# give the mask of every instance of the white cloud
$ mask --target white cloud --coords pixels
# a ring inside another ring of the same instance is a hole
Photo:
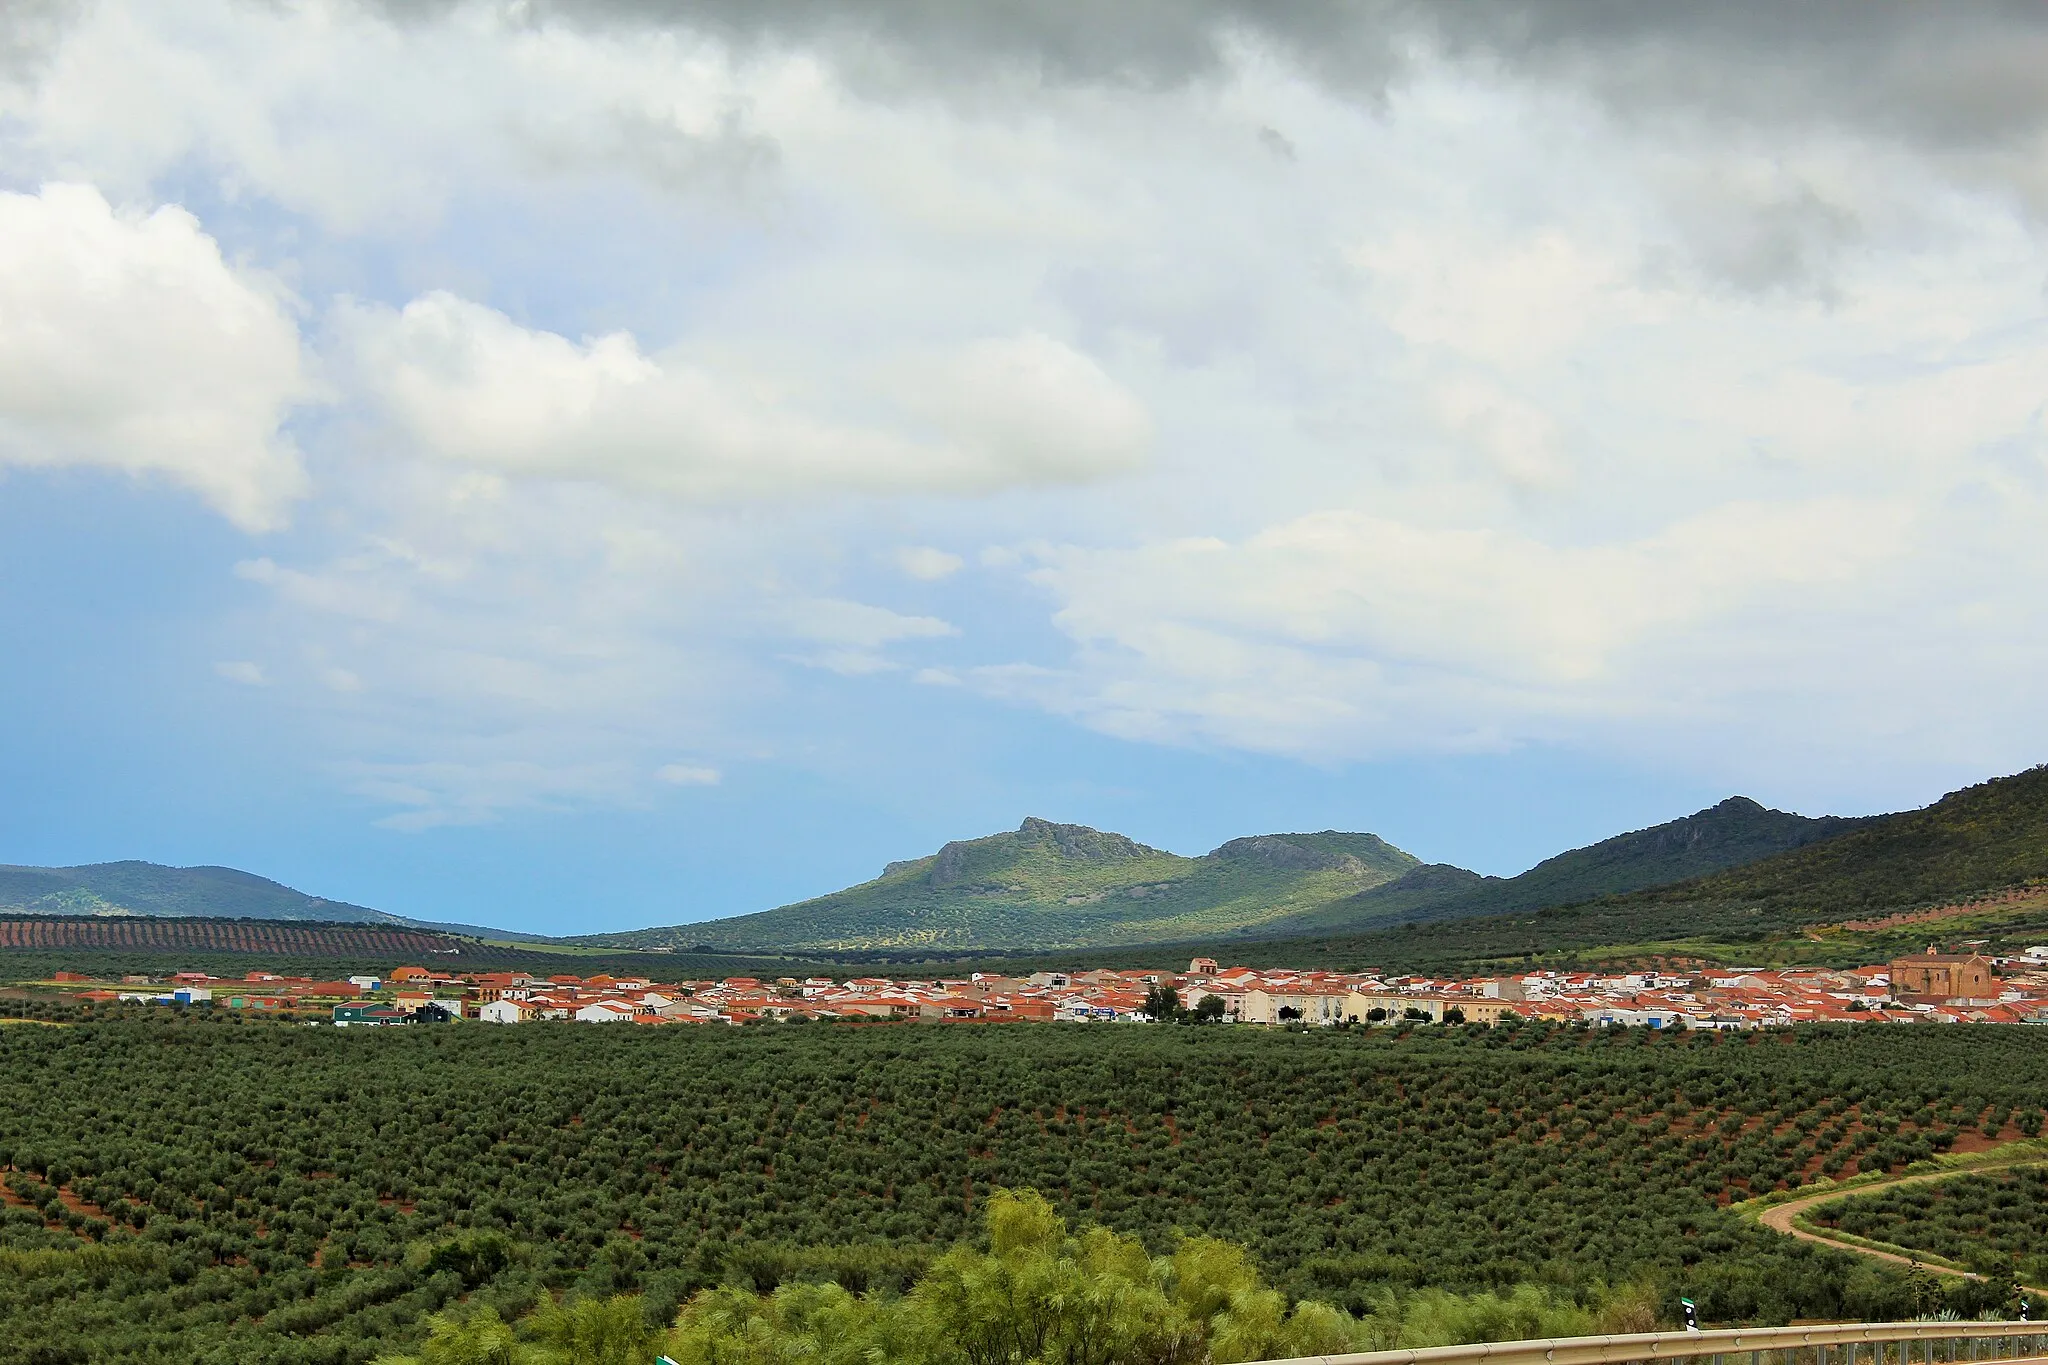
[[[884,647],[901,642],[942,638],[959,634],[957,628],[940,618],[906,615],[872,605],[839,599],[818,598],[789,603],[783,611],[787,631],[794,636],[824,646],[820,651],[792,657],[798,662],[851,677],[895,670],[901,666],[883,654]]]
[[[614,804],[625,798],[632,786],[631,777],[618,764],[600,761],[550,764],[519,759],[469,763],[454,761],[383,763],[351,761],[335,765],[347,788],[360,796],[400,809],[375,821],[380,827],[414,833],[442,827],[491,824],[516,810],[558,810],[591,803]]]
[[[251,661],[234,660],[216,662],[213,667],[216,674],[227,681],[249,686],[268,686],[269,679],[261,666]]]
[[[1570,481],[1571,465],[1558,421],[1539,406],[1502,391],[1498,386],[1473,376],[1459,376],[1440,383],[1430,395],[1446,431],[1455,441],[1476,451],[1509,482],[1523,489],[1554,490]]]
[[[950,576],[961,568],[964,562],[960,556],[934,548],[918,546],[914,547],[899,547],[894,554],[895,563],[907,576],[920,581],[938,581]]]
[[[134,193],[172,166],[207,166],[242,193],[259,193],[336,231],[413,233],[435,223],[464,183],[515,184],[564,176],[589,180],[620,172],[654,179],[671,193],[730,185],[773,156],[773,147],[747,130],[724,52],[709,39],[590,35],[531,20],[517,5],[455,5],[434,18],[394,21],[376,6],[330,0],[255,9],[226,0],[200,0],[172,7],[116,2],[78,7],[42,60],[27,64],[32,80],[0,92],[0,111],[21,124],[21,157],[91,166],[94,178]],[[378,93],[368,97],[363,78],[373,72]]]
[[[660,781],[677,786],[717,786],[723,780],[719,769],[707,766],[671,763],[657,769],[655,775]]]
[[[340,572],[315,573],[280,566],[268,556],[235,564],[235,577],[273,589],[281,598],[309,611],[355,618],[367,622],[394,623],[406,615],[409,605],[405,580],[382,574],[349,571],[369,567],[378,556],[359,556],[339,566]]]
[[[940,440],[900,431],[902,420],[880,426],[817,414],[783,386],[736,371],[714,372],[676,354],[649,356],[623,332],[580,341],[520,326],[500,312],[438,291],[395,310],[355,304],[341,311],[339,326],[360,383],[413,448],[428,456],[532,476],[593,481],[691,499],[799,495],[818,492],[983,491],[1011,484],[1083,480],[1128,469],[1141,459],[1150,433],[1142,408],[1087,357],[1043,336],[977,342],[899,371],[907,401],[940,429]]]
[[[299,458],[280,427],[291,406],[312,396],[296,327],[273,281],[228,264],[192,215],[172,206],[147,214],[118,212],[92,187],[52,184],[37,194],[0,193],[0,462],[37,466],[90,465],[168,479],[200,494],[221,513],[250,531],[275,528],[308,486]]]
[[[906,640],[929,639],[958,635],[957,628],[940,618],[907,615],[873,605],[840,599],[817,598],[791,604],[785,613],[791,633],[816,642],[870,649]]]
[[[722,754],[736,715],[765,752],[809,721],[777,688],[834,688],[777,660],[891,685],[960,685],[1146,742],[1241,746],[1317,759],[1544,742],[1708,766],[1742,753],[1820,768],[1878,747],[2000,767],[2048,741],[2025,681],[2039,675],[2048,467],[2039,224],[1964,152],[1857,120],[1721,118],[1706,100],[1653,101],[1663,118],[1537,61],[1501,69],[1416,55],[1369,101],[1285,44],[1224,41],[1193,79],[1088,82],[1030,65],[934,92],[862,47],[563,22],[513,6],[464,2],[390,22],[372,6],[102,0],[0,94],[0,137],[18,174],[76,175],[143,203],[185,184],[234,259],[273,260],[325,320],[321,357],[341,407],[299,433],[321,477],[316,515],[236,571],[270,609],[227,654],[300,646],[297,685],[354,786],[417,825],[490,819],[507,810],[646,800],[670,754]],[[307,388],[288,303],[175,211],[128,217],[97,206],[117,248],[148,241],[197,297],[257,297],[247,328],[94,377],[160,404],[199,402],[234,439],[130,441],[87,387],[76,459],[150,461],[249,525],[271,525],[306,485],[278,424]],[[877,569],[948,587],[968,640],[948,621],[875,607]],[[271,368],[217,390],[178,377],[229,372],[243,337]],[[48,242],[69,242],[65,206],[43,204]],[[340,695],[331,659],[375,686]],[[22,392],[57,393],[29,354]]]
[[[1414,444],[1344,506],[1265,521],[1236,535],[1137,537],[1127,546],[1039,546],[1035,571],[1076,651],[1054,666],[982,668],[969,676],[985,693],[1063,713],[1126,738],[1255,748],[1318,760],[1547,741],[1774,776],[1862,764],[1872,735],[1895,768],[1967,753],[1985,771],[2025,762],[2048,731],[2000,679],[2048,655],[2035,641],[2048,616],[2021,586],[2048,569],[2041,541],[2016,529],[2048,511],[2048,431],[2038,395],[2048,367],[2048,332],[1990,282],[2000,272],[2043,275],[2043,259],[1993,214],[1940,243],[1842,264],[1831,306],[1643,285],[1627,272],[1577,271],[1587,290],[1563,323],[1438,307],[1393,369],[1423,399],[1395,420]],[[1471,239],[1451,237],[1442,252],[1472,257]],[[1451,278],[1408,257],[1417,279]]]
[[[1638,306],[1626,265],[1555,230],[1492,244],[1466,231],[1450,238],[1403,227],[1384,239],[1355,246],[1348,257],[1373,282],[1381,318],[1413,344],[1453,344],[1466,353],[1498,363],[1526,363],[1555,354],[1602,320],[1599,313]]]
[[[1168,542],[1129,551],[1057,549],[1033,576],[1063,604],[1054,620],[1085,650],[1078,673],[982,671],[984,688],[1082,716],[1118,734],[1172,741],[1199,739],[1313,757],[1491,744],[1559,730],[1597,716],[1669,715],[1674,698],[1643,691],[1670,646],[1735,620],[1755,630],[1754,614],[1795,594],[1806,609],[1830,600],[1853,608],[1871,571],[1895,560],[1908,545],[1910,507],[1830,502],[1790,506],[1727,505],[1635,542],[1570,548],[1477,529],[1429,529],[1350,512],[1319,513],[1268,529],[1239,544],[1213,540]]]
[[[1140,467],[1154,439],[1151,420],[1143,405],[1108,376],[1093,360],[1049,336],[1028,332],[1018,337],[980,340],[914,368],[904,388],[905,403],[933,419],[958,448],[1009,474],[1016,482],[1049,483],[1085,480]]]
[[[1486,529],[1428,528],[1351,512],[1318,513],[1264,531],[1238,546],[1212,540],[1163,543],[1134,552],[1070,551],[1037,576],[1068,603],[1055,619],[1077,639],[1114,641],[1174,622],[1200,623],[1244,637],[1306,647],[1350,647],[1387,660],[1420,661],[1478,672],[1510,685],[1539,686],[1585,682],[1612,674],[1615,658],[1652,632],[1691,628],[1709,616],[1746,607],[1759,595],[1849,585],[1901,548],[1908,508],[1833,502],[1807,506],[1726,505],[1638,542],[1562,547]]]
[[[297,545],[289,562],[266,558],[235,566],[247,605],[237,630],[251,642],[294,651],[306,664],[274,679],[312,724],[304,738],[309,761],[322,763],[349,790],[396,813],[401,828],[488,823],[516,812],[644,803],[659,786],[657,754],[702,753],[736,729],[733,699],[773,695],[731,641],[752,623],[722,617],[739,591],[726,571],[748,581],[758,563],[742,532],[681,522],[663,506],[634,507],[601,492],[478,484],[472,473],[396,464],[355,492],[352,515],[369,529],[341,532],[319,546]]]

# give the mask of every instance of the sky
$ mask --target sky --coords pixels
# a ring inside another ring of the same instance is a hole
[[[1807,814],[1896,810],[2048,756],[2048,9],[2025,3],[1275,3],[1271,0],[506,0],[5,0],[0,75],[0,862],[226,864],[395,913],[566,934],[741,914],[868,879],[887,862],[1039,817],[1091,824],[1190,855],[1249,832],[1367,828],[1427,859],[1510,875],[1555,852],[1743,794]]]

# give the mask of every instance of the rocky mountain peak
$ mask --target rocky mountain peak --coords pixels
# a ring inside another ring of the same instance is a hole
[[[1121,834],[1099,831],[1083,825],[1054,823],[1037,817],[1026,817],[1015,832],[1020,839],[1054,846],[1062,856],[1077,860],[1110,860],[1142,857],[1155,851]]]
[[[1347,854],[1304,846],[1273,834],[1232,839],[1214,850],[1209,856],[1226,861],[1253,862],[1280,869],[1304,871],[1338,869],[1361,872],[1364,868],[1357,858]]]

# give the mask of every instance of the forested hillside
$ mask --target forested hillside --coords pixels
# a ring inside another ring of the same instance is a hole
[[[1418,860],[1371,834],[1334,832],[1257,836],[1233,840],[1200,858],[1187,858],[1139,844],[1121,835],[1029,818],[1016,831],[948,844],[933,856],[889,864],[880,878],[844,891],[766,912],[727,919],[585,938],[579,942],[618,947],[691,946],[798,953],[882,949],[904,952],[1021,951],[1165,941],[1229,933],[1336,900],[1392,879],[1416,865]]]
[[[2012,947],[2048,932],[2048,913],[2033,896],[2006,903],[1991,895],[2048,880],[2048,768],[2038,768],[1955,792],[1924,809],[1860,820],[1832,837],[1707,877],[1573,904],[1474,917],[1412,916],[1419,921],[1386,928],[1289,936],[1258,944],[1207,944],[1251,962],[1381,966],[1399,969],[1454,972],[1495,970],[1520,963],[1621,962],[1690,957],[1755,963],[1808,961],[1850,966],[1880,960],[1917,943],[1966,931]],[[1983,911],[1920,927],[1905,912],[1968,901],[1985,896]],[[1892,918],[1900,921],[1881,929],[1857,928]]]
[[[2048,878],[2048,765],[1962,789],[1925,808],[1875,818],[1839,837],[1734,870],[1627,897],[1627,903],[1652,916],[1663,907],[1698,904],[1735,904],[1754,908],[1772,923],[1815,922],[1945,901]]]
[[[1521,1029],[913,1028],[791,1025],[742,1030],[452,1026],[362,1033],[199,1021],[176,1023],[0,1027],[0,1261],[0,1361],[361,1362],[416,1338],[421,1317],[467,1294],[515,1313],[544,1288],[599,1294],[636,1288],[659,1319],[700,1286],[827,1277],[862,1287],[908,1281],[938,1246],[969,1234],[993,1188],[1038,1188],[1071,1220],[1096,1220],[1167,1250],[1177,1228],[1243,1242],[1287,1292],[1362,1311],[1390,1287],[1480,1288],[1536,1279],[1563,1291],[1635,1281],[1695,1298],[1712,1321],[1906,1315],[1913,1305],[1904,1277],[1752,1227],[1723,1209],[1728,1199],[1802,1180],[1912,1161],[1994,1121],[2009,1136],[2038,1121],[2048,1059],[2023,1029],[1811,1029],[1789,1034],[1671,1036]]]
[[[1813,818],[1771,809],[1745,797],[1733,797],[1693,815],[1559,854],[1512,878],[1487,878],[1445,865],[1423,865],[1396,879],[1327,906],[1259,926],[1260,936],[1288,937],[1382,925],[1396,921],[1491,915],[1565,905],[1685,880],[1729,868],[1747,865],[1786,851],[1836,838],[1868,823],[1864,820],[1831,816]]]

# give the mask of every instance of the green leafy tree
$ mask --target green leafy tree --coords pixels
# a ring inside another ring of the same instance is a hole
[[[416,1357],[380,1356],[375,1365],[533,1365],[533,1350],[519,1343],[512,1329],[493,1308],[486,1306],[469,1313],[437,1315],[429,1319],[428,1335]]]
[[[766,1296],[733,1285],[703,1291],[683,1311],[664,1349],[680,1365],[870,1365],[874,1361],[913,1362],[929,1358],[935,1344],[926,1322],[899,1299],[860,1297],[838,1284],[798,1283],[785,1284]]]
[[[1206,1238],[1187,1239],[1168,1257],[1152,1258],[1137,1239],[1094,1226],[1072,1234],[1048,1201],[1034,1191],[997,1191],[987,1210],[988,1250],[959,1246],[941,1256],[905,1298],[857,1297],[837,1286],[785,1286],[765,1297],[726,1287],[701,1294],[682,1313],[667,1352],[682,1365],[853,1365],[878,1359],[933,1365],[1177,1365],[1335,1352],[1349,1346],[1358,1325],[1339,1309],[1319,1304],[1288,1305],[1282,1294],[1263,1286],[1242,1249]]]
[[[638,1296],[618,1295],[605,1298],[584,1298],[563,1303],[547,1302],[530,1322],[535,1337],[555,1354],[549,1359],[562,1365],[653,1365],[657,1335],[646,1324]]]

